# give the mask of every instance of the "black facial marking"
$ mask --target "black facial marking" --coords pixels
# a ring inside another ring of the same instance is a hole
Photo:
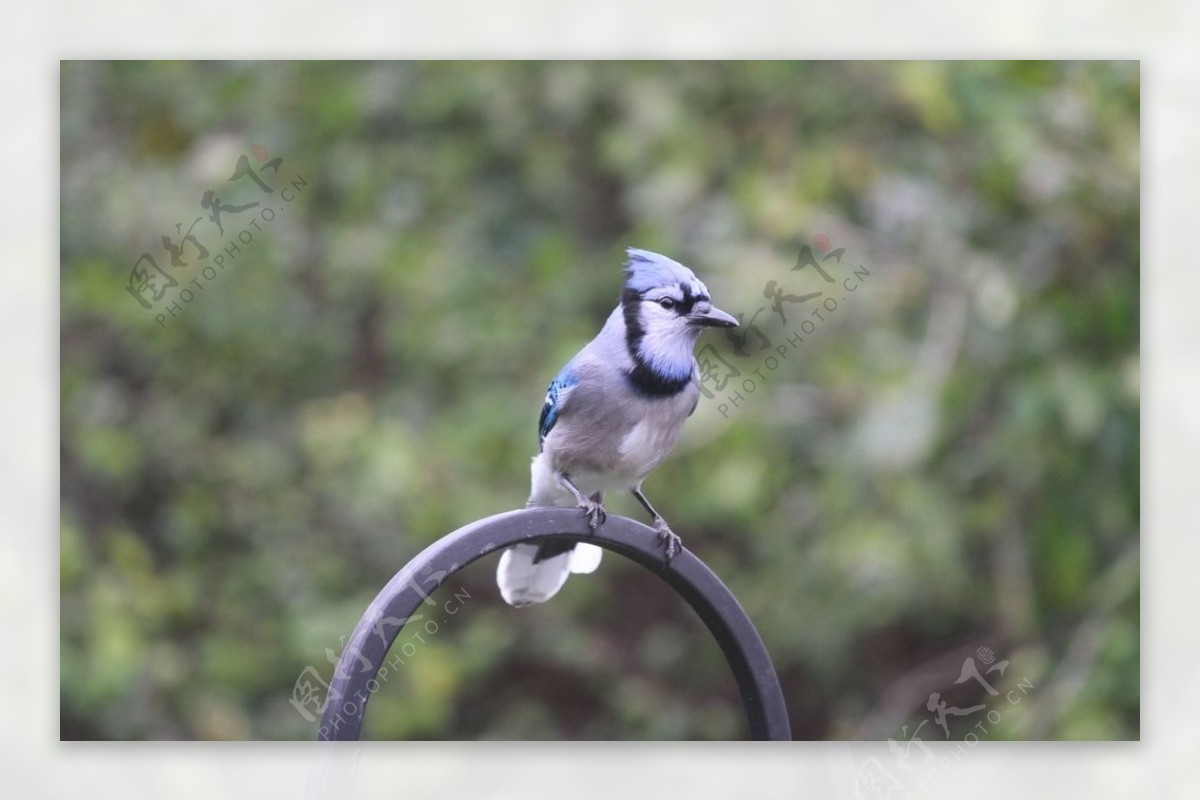
[[[660,397],[674,395],[688,386],[692,377],[690,373],[680,377],[667,377],[655,372],[640,354],[639,347],[645,333],[639,318],[639,307],[644,298],[642,294],[630,289],[625,289],[622,294],[621,301],[626,333],[626,340],[628,352],[634,363],[634,368],[625,374],[634,389],[645,395]],[[685,289],[685,302],[676,306],[676,313],[685,314],[692,305],[687,299],[689,290]]]
[[[627,288],[622,291],[621,302],[625,325],[626,338],[628,350],[636,361],[637,357],[637,349],[645,332],[641,325],[638,314],[638,308],[642,297],[637,291]]]
[[[679,377],[668,377],[653,371],[638,354],[634,354],[634,367],[626,375],[633,388],[642,394],[655,397],[661,397],[674,395],[686,388],[692,380],[692,375],[689,373]]]
[[[691,313],[695,299],[692,292],[690,284],[685,283],[680,285],[683,295],[683,299],[682,303],[678,308],[678,313],[682,315]]]

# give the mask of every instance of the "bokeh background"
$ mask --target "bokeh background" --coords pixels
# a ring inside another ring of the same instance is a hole
[[[742,601],[776,661],[798,739],[944,738],[926,704],[933,692],[953,706],[997,712],[984,739],[1126,739],[1139,737],[1139,77],[1136,63],[63,63],[61,73],[61,736],[65,739],[312,739],[317,727],[292,702],[304,675],[329,677],[343,638],[390,575],[433,539],[477,518],[523,505],[545,383],[595,332],[616,301],[625,245],[661,250],[695,268],[723,308],[755,318],[769,349],[751,335],[743,357],[719,334],[701,341],[735,379],[701,403],[673,457],[645,483],[648,495]],[[731,673],[698,619],[654,576],[610,554],[596,575],[572,579],[549,605],[512,611],[493,588],[494,557],[471,566],[434,597],[446,622],[417,642],[373,698],[363,736],[381,738],[742,738],[746,729]],[[147,310],[126,289],[143,252],[178,282]],[[814,329],[732,409],[726,397],[807,319]],[[981,648],[1008,664],[992,695],[959,671]],[[185,248],[177,268],[161,244],[194,220],[208,260]],[[821,299],[784,305],[785,326],[764,295],[770,281],[787,294],[823,293]],[[201,202],[207,189],[241,212],[226,211],[220,235]],[[952,740],[977,730],[983,711],[947,719]],[[806,245],[820,259],[828,238],[830,285],[799,256]],[[242,156],[272,193],[232,174]],[[236,243],[223,269],[207,280],[203,269]],[[635,503],[613,498],[610,510],[639,517]]]

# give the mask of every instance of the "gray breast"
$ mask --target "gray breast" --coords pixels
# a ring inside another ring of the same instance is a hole
[[[613,483],[633,486],[663,460],[675,445],[684,422],[694,407],[699,391],[696,380],[674,396],[649,398],[635,391],[620,367],[586,361],[578,366],[581,380],[571,393],[554,428],[546,439],[544,450],[550,454],[555,469],[573,475],[585,474],[612,477]]]

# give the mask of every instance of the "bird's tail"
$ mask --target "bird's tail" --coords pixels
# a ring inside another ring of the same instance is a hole
[[[539,544],[524,544],[511,547],[502,554],[497,571],[497,582],[504,600],[512,606],[521,607],[544,602],[554,596],[561,588],[571,573],[591,573],[598,566],[602,552],[599,547],[585,543],[573,544],[547,541]]]
[[[602,548],[585,543],[547,541],[540,543],[523,544],[509,548],[502,554],[497,570],[497,582],[504,600],[512,606],[519,607],[545,602],[559,591],[571,573],[591,573],[598,567],[602,554]],[[544,468],[540,454],[533,464],[533,491],[526,507],[559,506],[575,506],[574,502],[566,492],[546,483],[540,474]]]

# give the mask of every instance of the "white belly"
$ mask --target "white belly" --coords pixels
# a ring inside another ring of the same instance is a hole
[[[618,479],[624,482],[624,486],[632,486],[638,483],[657,467],[674,446],[679,434],[678,428],[671,429],[653,424],[649,421],[641,421],[623,439],[619,448],[621,458],[618,473]]]
[[[619,458],[612,470],[601,474],[587,471],[572,472],[570,479],[584,494],[630,489],[636,486],[657,467],[674,446],[679,434],[678,429],[672,431],[645,421],[636,425],[623,439],[619,447]],[[548,453],[540,453],[533,461],[531,472],[532,485],[530,503],[539,506],[572,506],[576,503],[572,495],[557,483]]]
[[[567,506],[576,504],[573,496],[558,484],[555,469],[564,470],[583,494],[631,489],[638,486],[670,453],[676,444],[684,423],[695,404],[699,390],[694,387],[669,399],[648,400],[640,398],[627,398],[618,406],[610,402],[593,407],[583,406],[585,412],[560,423],[544,442],[545,450],[533,460],[530,505]],[[606,437],[599,432],[610,432]]]
[[[557,506],[568,507],[577,505],[574,497],[563,487],[559,484],[552,468],[549,456],[543,452],[533,459],[531,470],[531,493],[528,506]],[[623,469],[617,472],[600,474],[586,471],[574,471],[570,477],[571,482],[586,495],[631,488],[636,483]]]

